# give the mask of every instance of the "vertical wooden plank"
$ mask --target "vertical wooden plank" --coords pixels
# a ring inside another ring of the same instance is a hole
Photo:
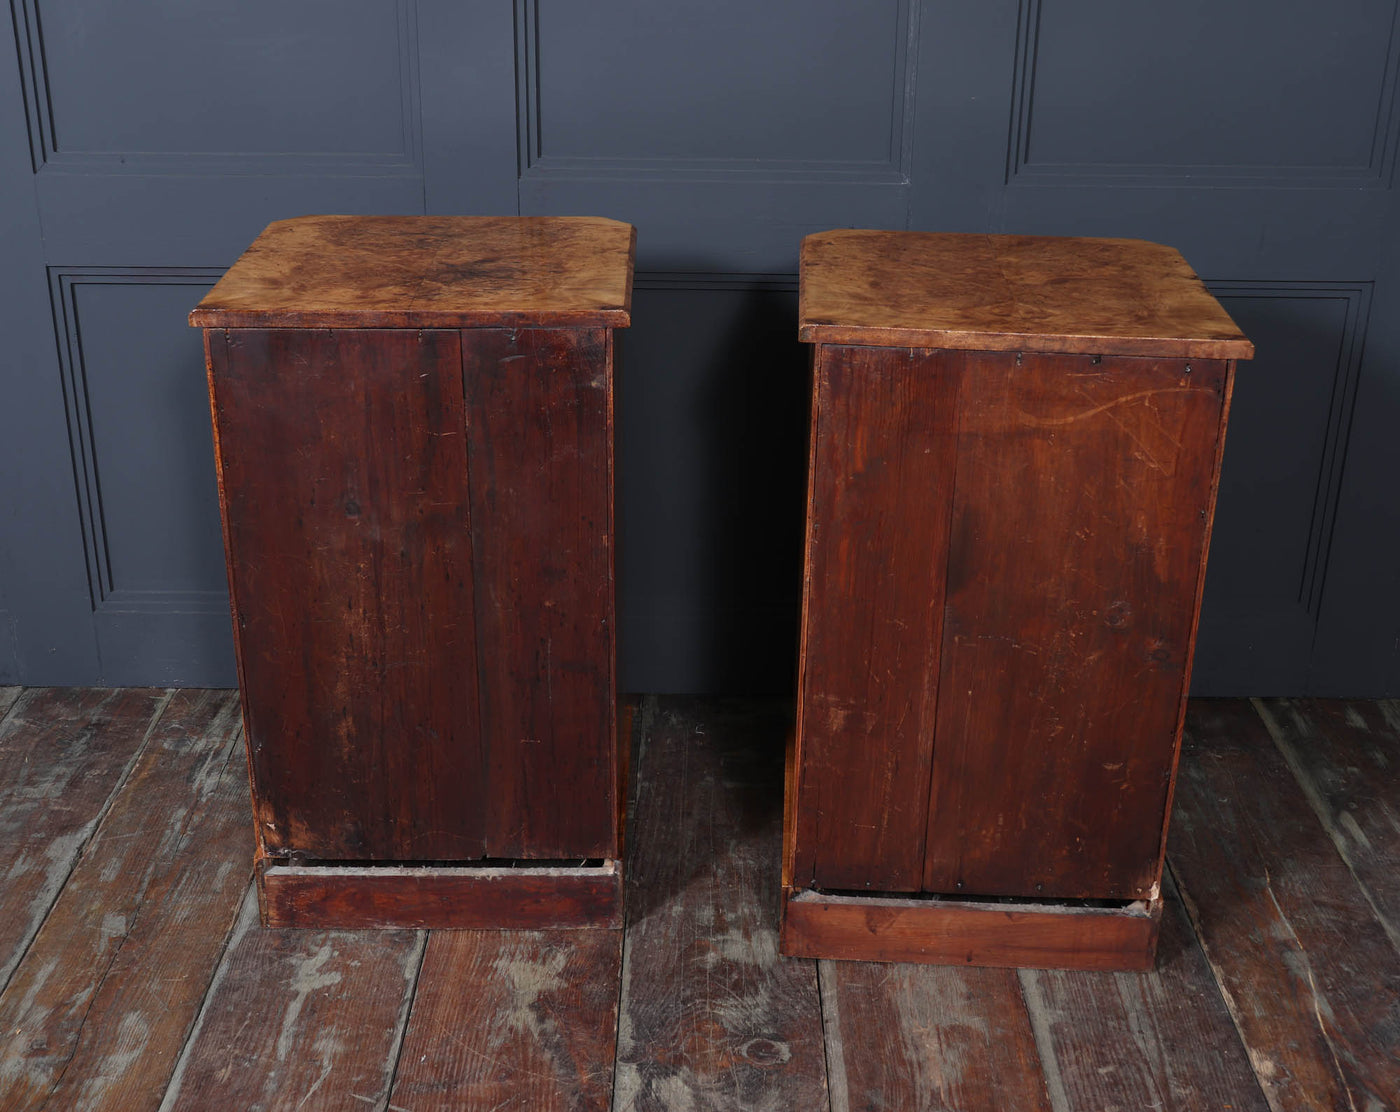
[[[1049,1112],[1050,1106],[1030,1022],[1014,970],[824,961],[820,963],[822,1004],[833,1112],[913,1108],[925,1112],[960,1112],[972,1109],[995,1109],[999,1112]]]
[[[465,445],[458,334],[439,330],[212,330],[210,348],[221,478],[259,832],[268,853],[328,859],[461,860],[484,854]]]
[[[1400,838],[1400,781],[1395,771],[1400,765],[1400,703],[1309,699],[1255,699],[1254,706],[1332,842],[1350,870],[1368,904],[1385,929],[1393,945],[1400,949]]]
[[[711,703],[702,713],[693,701],[667,699],[650,722],[638,760],[639,793],[629,844],[629,888],[614,1108],[619,1112],[734,1107],[766,1112],[824,1108],[827,1100],[815,962],[779,958],[778,930],[781,774],[787,715],[773,704]]]
[[[481,725],[489,788],[485,799],[489,857],[617,857],[614,742],[611,349],[607,330],[478,329],[463,332],[463,373],[468,414]]]
[[[815,366],[814,436],[803,615],[803,669],[800,685],[797,806],[792,880],[797,886],[915,892],[920,888],[937,685],[961,353],[823,346]]]
[[[216,974],[194,1033],[186,1046],[161,1108],[163,1112],[207,1112],[211,1109],[237,1109],[241,1112],[326,1112],[385,1107],[423,949],[423,934],[410,931],[344,932],[260,929],[255,899],[246,898],[228,948]]]
[[[0,1001],[0,1105],[13,1112],[48,1106],[129,1112],[156,1107],[195,1017],[251,874],[253,841],[248,821],[248,795],[235,692],[180,691],[174,695]]]
[[[1174,886],[1168,880],[1156,969],[1146,973],[1074,973],[1025,970],[1020,974],[1047,1071],[1072,1109],[1156,1109],[1177,1112],[1206,1108],[1228,1108],[1238,1112],[1267,1112],[1268,1107],[1216,982],[1196,940]]]
[[[1389,1108],[1400,1104],[1400,1026],[1394,1021],[1400,993],[1400,958],[1251,706],[1243,701],[1194,700],[1190,708],[1168,857],[1197,932],[1271,1107],[1276,1111]]]
[[[0,987],[8,981],[58,895],[78,857],[170,694],[147,689],[28,689],[21,695],[0,727],[0,876],[4,876],[4,898],[0,902]]]
[[[611,1104],[622,933],[599,930],[558,932],[483,931],[433,932],[429,938],[389,1105],[422,1112],[606,1112]]]
[[[963,385],[941,682],[924,882],[928,890],[972,894],[1136,899],[1154,894],[1211,499],[1228,374],[1222,361],[986,353]]]

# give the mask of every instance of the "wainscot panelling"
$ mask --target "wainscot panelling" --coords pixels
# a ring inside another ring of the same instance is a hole
[[[1201,625],[1194,689],[1215,694],[1400,694],[1400,498],[1400,210],[1396,203],[1400,0],[1196,0],[1167,6],[1100,0],[780,0],[693,5],[653,0],[306,0],[302,4],[9,0],[14,49],[0,49],[0,390],[0,683],[232,683],[198,339],[184,313],[269,221],[312,212],[586,214],[623,218],[639,228],[633,326],[618,337],[619,679],[630,690],[790,692],[795,662],[809,372],[795,326],[797,250],[805,233],[839,227],[1133,237],[1171,243],[1211,284],[1259,347],[1239,370]]]

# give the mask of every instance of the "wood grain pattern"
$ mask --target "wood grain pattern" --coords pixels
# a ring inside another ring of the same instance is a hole
[[[6,985],[68,878],[70,872],[169,697],[169,692],[139,689],[32,689],[21,694],[0,726],[0,876],[4,876],[4,893],[0,903],[0,987]]]
[[[651,719],[638,759],[639,794],[628,852],[629,899],[614,1106],[619,1112],[734,1107],[770,1112],[826,1107],[827,1099],[815,965],[781,959],[776,948],[782,751],[788,716],[778,708],[735,703],[701,716],[693,701],[668,699]]]
[[[327,859],[464,860],[489,853],[477,703],[467,462],[458,333],[427,331],[245,331],[209,333],[229,564],[260,840],[268,853]]]
[[[607,331],[530,329],[521,331],[481,330],[464,335],[463,362],[469,438],[473,571],[475,585],[482,748],[487,788],[481,802],[490,815],[486,825],[487,856],[511,858],[616,857],[619,853],[613,621],[611,338]]]
[[[1006,970],[966,969],[915,965],[825,961],[819,964],[833,1112],[874,1112],[887,1109],[917,1109],[921,1112],[959,1112],[986,1109],[1001,1112],[1051,1112],[1034,1038],[1015,973]]]
[[[261,866],[259,880],[264,925],[271,927],[331,927],[344,930],[382,928],[506,929],[621,928],[623,912],[623,888],[619,862],[611,861],[598,866],[566,868],[336,867]]]
[[[1223,362],[1109,358],[1095,364],[1080,356],[983,354],[963,382],[936,742],[923,883],[926,891],[983,895],[1134,899],[1155,896],[1169,790],[1193,635],[1229,377]]]
[[[1370,702],[1327,699],[1255,699],[1254,706],[1327,833],[1393,944],[1400,950],[1400,876],[1395,865],[1400,859],[1400,783],[1394,770],[1400,766],[1400,703],[1393,701]]]
[[[267,930],[258,928],[256,904],[250,894],[242,908],[230,945],[216,974],[197,1027],[184,1052],[162,1108],[166,1112],[207,1112],[211,1109],[236,1109],[248,1112],[338,1112],[385,1107],[423,950],[424,935],[409,931],[348,932]]]
[[[247,828],[248,796],[235,692],[176,692],[0,1000],[0,1102],[8,1110],[68,1107],[126,1112],[156,1108],[193,1021],[249,880],[253,844]]]
[[[1400,957],[1256,714],[1244,702],[1197,700],[1191,705],[1168,856],[1198,934],[1271,1107],[1276,1111],[1387,1108],[1400,1104],[1400,1026],[1395,1021],[1396,1000],[1400,998]]]
[[[592,217],[336,216],[321,214],[273,222],[190,314],[190,324],[205,328],[452,328],[482,326],[628,326],[636,230],[622,222]]]
[[[957,439],[957,390],[963,362],[959,353],[821,347],[815,361],[814,414],[799,721],[798,778],[791,873],[801,885],[915,893],[921,886],[944,601],[948,531],[952,505],[949,491]]]
[[[1040,1043],[1040,1055],[1061,1107],[1089,1109],[1157,1109],[1168,1112],[1224,1107],[1239,1112],[1268,1112],[1241,1041],[1173,885],[1168,880],[1156,969],[1143,973],[1073,973],[1025,970],[1019,975]]]
[[[1142,970],[1151,968],[1161,909],[1160,901],[1108,908],[1046,904],[997,904],[859,895],[845,896],[800,890],[787,896],[783,907],[782,952],[790,956],[878,962],[932,962],[957,965],[1105,970]]]
[[[420,1112],[604,1112],[611,1108],[622,935],[612,931],[535,932],[468,931],[431,934],[427,945],[389,1106]]]
[[[881,346],[1224,359],[1250,359],[1254,349],[1175,249],[1139,240],[977,235],[837,229],[805,237],[801,254],[800,339],[816,342]]]

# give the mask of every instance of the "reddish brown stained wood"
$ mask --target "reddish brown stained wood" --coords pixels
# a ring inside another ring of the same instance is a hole
[[[1257,712],[1302,788],[1315,813],[1395,946],[1400,949],[1400,875],[1395,866],[1400,859],[1400,781],[1395,771],[1400,765],[1400,701],[1369,702],[1326,699],[1270,699],[1253,701]]]
[[[513,858],[616,857],[619,852],[613,638],[611,339],[607,331],[541,330],[484,330],[464,334],[463,362],[470,450],[470,489],[483,757],[486,770],[487,856]]]
[[[869,896],[840,896],[802,890],[785,898],[782,930],[782,953],[795,957],[819,957],[843,960],[1091,970],[1142,970],[1151,968],[1161,912],[1161,900],[1110,908],[1040,904],[995,904]]]
[[[573,327],[626,326],[629,322],[635,230],[625,222],[585,217],[354,216],[318,215],[273,222],[190,314],[190,324],[205,328],[386,328],[565,325]]]
[[[176,692],[0,1001],[0,1104],[8,1110],[66,1107],[127,1112],[156,1107],[199,1008],[252,871],[252,841],[247,829],[248,793],[238,733],[238,707],[235,692]]]
[[[535,929],[587,927],[617,928],[622,926],[623,892],[619,863],[613,860],[600,866],[571,868],[329,867],[261,866],[259,880],[265,926],[274,927],[358,929],[396,927],[466,929]]]
[[[833,888],[915,892],[921,885],[944,595],[962,354],[823,346],[817,355],[799,725],[800,743],[792,874],[796,884]]]
[[[19,697],[0,726],[0,876],[5,877],[4,898],[0,902],[0,986],[6,984],[58,895],[78,857],[169,696],[165,691],[135,689],[30,689]]]
[[[1276,1111],[1387,1108],[1400,1104],[1400,1026],[1395,1023],[1395,1003],[1400,997],[1400,958],[1261,723],[1248,705],[1234,701],[1194,700],[1189,715],[1168,857],[1194,924],[1271,1107]]]
[[[800,338],[808,341],[882,346],[1225,359],[1250,359],[1254,349],[1175,249],[1139,240],[975,235],[837,229],[805,237],[801,251]]]
[[[1023,971],[1020,976],[1058,1107],[1092,1109],[1158,1109],[1169,1112],[1216,1108],[1247,1112],[1267,1112],[1268,1107],[1233,1023],[1173,885],[1168,880],[1156,968],[1144,973],[1069,973],[1054,971]]]
[[[458,333],[427,331],[244,331],[209,334],[223,499],[259,837],[271,855],[298,853],[321,859],[462,860],[488,853],[477,704],[467,461]]]
[[[882,1112],[887,1109],[917,1109],[923,1112],[960,1112],[985,1109],[1000,1112],[1051,1112],[1036,1046],[1015,972],[1005,970],[825,961],[820,964],[826,1048],[834,1108],[856,1112]]]
[[[1149,898],[1157,892],[1161,842],[1218,458],[1229,369],[1221,362],[1031,355],[983,354],[963,382],[930,812],[923,880],[926,891],[1070,898]]]
[[[423,949],[423,935],[408,931],[344,932],[259,930],[254,900],[246,900],[228,949],[216,974],[196,1031],[187,1045],[162,1108],[167,1112],[206,1112],[223,1109],[251,1112],[323,1112],[385,1107]]]
[[[651,722],[640,753],[633,837],[629,841],[629,922],[626,936],[614,1109],[675,1111],[733,1106],[765,1112],[824,1108],[827,1100],[815,965],[781,960],[777,948],[782,747],[788,718],[778,706],[735,703],[701,715],[692,701],[668,700],[642,718]]]
[[[389,1106],[420,1112],[606,1112],[611,1106],[622,935],[609,931],[536,932],[468,931],[435,933],[429,937]]]

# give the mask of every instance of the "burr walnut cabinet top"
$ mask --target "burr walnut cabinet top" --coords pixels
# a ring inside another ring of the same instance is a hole
[[[812,342],[875,346],[1197,358],[1248,359],[1254,352],[1250,343],[1175,249],[1141,240],[855,230],[837,230],[806,236],[801,251],[800,338]]]
[[[268,226],[189,316],[195,327],[231,328],[574,327],[624,327],[629,324],[635,230],[627,223],[602,218],[572,217],[358,216],[320,215],[277,221]]]

